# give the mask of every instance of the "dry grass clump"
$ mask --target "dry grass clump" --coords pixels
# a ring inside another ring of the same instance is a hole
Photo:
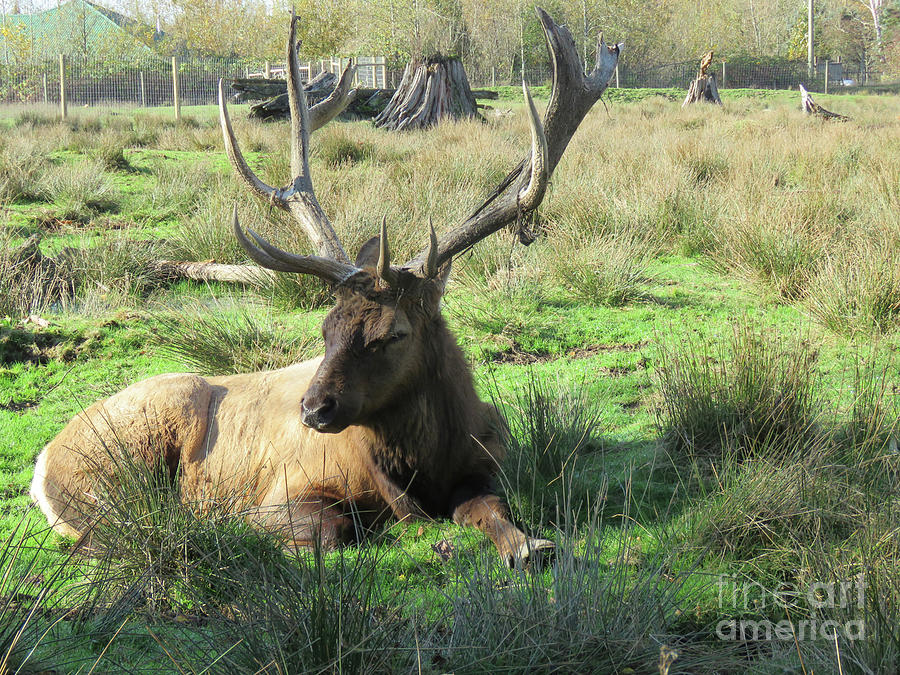
[[[660,400],[658,422],[669,451],[675,456],[712,459],[731,453],[738,457],[767,456],[774,452],[796,455],[804,453],[804,444],[816,440],[821,405],[819,384],[815,369],[817,352],[808,342],[758,327],[744,321],[736,323],[727,344],[710,345],[703,336],[693,337],[668,345],[662,340],[656,377]]]
[[[32,133],[22,133],[14,139],[7,137],[0,141],[0,202],[8,202],[17,200],[32,201],[41,199],[43,195],[42,180],[50,165],[47,157],[48,147]]]
[[[814,318],[832,331],[842,334],[891,332],[900,326],[900,238],[895,234],[848,243],[826,256],[810,283],[805,304]]]
[[[582,519],[588,516],[589,504],[599,502],[602,488],[593,482],[593,476],[583,475],[581,455],[600,450],[599,435],[602,425],[600,413],[584,382],[570,382],[541,377],[530,371],[524,386],[516,387],[516,393],[502,402],[498,391],[494,395],[509,425],[509,451],[503,466],[504,481],[508,482],[506,496],[514,512],[532,523],[561,523],[560,518]]]
[[[790,225],[790,215],[782,209],[771,217],[750,220],[719,228],[714,235],[715,247],[713,254],[714,266],[725,272],[734,272],[746,278],[756,281],[786,300],[795,300],[805,296],[810,278],[816,273],[817,266],[825,250],[827,242],[819,233],[811,231],[803,225]]]
[[[574,298],[590,304],[618,306],[645,295],[645,286],[653,280],[649,269],[659,249],[658,244],[635,232],[627,231],[596,239],[582,238],[573,241],[567,241],[554,238],[554,249],[548,263],[552,277]]]
[[[689,546],[719,555],[727,554],[739,560],[752,560],[759,556],[782,556],[785,550],[819,541],[844,541],[857,528],[861,515],[862,491],[849,480],[849,473],[846,469],[828,464],[821,455],[823,447],[798,442],[800,454],[787,462],[756,459],[740,463],[727,463],[714,492],[687,513],[684,519],[685,539]],[[776,456],[785,454],[783,448],[773,448],[769,454]]]
[[[133,306],[142,300],[161,283],[151,263],[168,257],[164,243],[153,240],[134,240],[123,234],[95,243],[86,243],[81,247],[66,251],[64,257],[74,291],[72,301],[79,311],[87,314],[98,313],[120,306]]]
[[[209,190],[214,190],[221,181],[218,173],[209,165],[204,163],[194,164],[185,163],[181,164],[159,163],[151,169],[154,180],[150,188],[142,196],[142,202],[135,215],[159,222],[170,220],[177,220],[182,224],[186,215],[194,213],[197,206],[208,194]],[[188,234],[176,231],[175,239],[183,243],[187,240]],[[217,214],[216,223],[221,219],[221,214]],[[200,261],[204,258],[193,258]]]
[[[105,166],[97,160],[86,160],[73,165],[61,165],[50,168],[43,177],[41,183],[42,199],[53,204],[52,210],[53,215],[63,220],[71,220],[81,222],[88,222],[97,214],[117,211],[121,197],[117,188],[104,171]]]
[[[0,316],[20,317],[42,313],[55,304],[65,301],[72,292],[71,282],[64,270],[60,270],[54,265],[46,265],[41,262],[39,249],[35,249],[29,242],[13,245],[4,232],[0,229]]]
[[[286,241],[303,242],[303,252],[307,252],[304,237],[298,233],[292,237],[291,233],[299,229],[284,212],[258,199],[248,198],[245,187],[226,177],[207,175],[208,189],[199,191],[194,198],[196,204],[188,218],[181,220],[169,240],[175,258],[182,260],[210,260],[222,263],[236,263],[245,262],[247,258],[232,232],[232,208],[237,205],[239,219],[243,226],[250,228],[279,245],[284,245]]]
[[[217,300],[213,307],[190,309],[181,308],[176,312],[157,316],[163,327],[154,333],[154,340],[163,352],[176,358],[194,371],[208,375],[219,375],[245,373],[276,369],[301,362],[318,354],[321,348],[321,340],[308,331],[299,333],[295,329],[270,320],[262,322],[245,303],[224,303]]]

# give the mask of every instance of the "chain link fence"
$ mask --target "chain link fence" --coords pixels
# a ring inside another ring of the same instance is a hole
[[[61,57],[57,60],[26,63],[0,63],[0,104],[11,105],[45,104],[58,106],[64,86],[66,104],[75,106],[112,107],[127,105],[148,107],[173,105],[175,101],[175,86],[176,80],[181,105],[205,105],[218,103],[218,80],[257,77],[284,77],[284,64],[232,59],[174,59],[155,57],[115,63],[87,58]],[[383,57],[359,57],[356,84],[363,87],[385,88],[400,79],[386,67]],[[349,59],[329,59],[301,64],[301,73],[304,79],[310,79],[323,70],[339,74]]]
[[[843,63],[818,62],[811,77],[806,61],[788,61],[772,64],[737,61],[719,61],[710,65],[709,72],[715,74],[719,88],[786,89],[796,90],[801,83],[810,91],[824,91],[827,74],[829,91],[836,91],[843,85],[874,84],[878,78],[875,74],[861,72],[858,66],[849,68]],[[698,76],[699,60],[637,67],[622,63],[611,79],[610,86],[624,88],[673,88],[687,90],[690,84]],[[497,70],[485,71],[477,67],[467,68],[474,87],[520,85],[523,77],[529,86],[550,85],[552,75],[549,68],[533,68],[511,74],[507,71],[501,74]]]
[[[0,104],[59,104],[63,76],[67,103],[73,106],[114,107],[128,105],[149,107],[174,105],[174,83],[177,78],[181,105],[216,104],[218,80],[261,76],[283,77],[283,65],[232,59],[178,59],[173,67],[172,59],[157,57],[112,63],[84,58],[68,58],[32,63],[0,63]],[[844,84],[872,84],[874,79],[865,74],[847,69],[845,64],[819,63],[811,79],[805,62],[788,62],[773,64],[719,61],[711,66],[721,88],[795,89],[801,83],[812,91],[823,91],[827,72],[829,91],[836,91]],[[625,88],[645,87],[686,89],[697,74],[697,61],[689,61],[637,68],[623,62],[612,79],[611,86]],[[358,61],[357,85],[374,88],[390,88],[399,82],[399,72],[390,70],[382,57],[361,57]],[[473,64],[468,70],[473,87],[519,84],[523,73],[499,73],[494,69],[486,71]],[[348,59],[329,59],[303,64],[302,74],[310,78],[321,71],[340,72]],[[552,78],[547,67],[530,69],[523,74],[530,86],[549,84]]]

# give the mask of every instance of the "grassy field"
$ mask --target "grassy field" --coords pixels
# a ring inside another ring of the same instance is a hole
[[[340,553],[291,555],[223,511],[200,521],[158,477],[129,466],[103,494],[112,514],[100,533],[104,553],[88,559],[47,529],[26,496],[35,456],[77,411],[137,380],[166,371],[243,372],[285,365],[318,353],[328,294],[316,279],[282,278],[261,289],[155,278],[148,263],[158,259],[245,261],[226,224],[234,202],[244,222],[286,248],[306,253],[310,247],[281,214],[250,198],[230,173],[213,109],[193,108],[178,125],[163,111],[79,112],[64,124],[38,112],[9,112],[0,122],[0,542],[0,672],[309,672],[882,673],[900,670],[900,453],[898,447],[900,312],[900,96],[816,96],[825,107],[852,116],[850,123],[828,123],[802,116],[796,94],[725,90],[725,107],[681,110],[678,91],[619,91],[589,115],[565,154],[534,226],[540,237],[526,249],[502,231],[455,262],[444,311],[471,363],[482,397],[503,408],[514,434],[500,481],[516,516],[530,531],[557,541],[557,559],[544,570],[505,570],[485,537],[447,522],[393,526]],[[383,133],[362,122],[332,123],[313,136],[312,170],[317,193],[349,252],[355,252],[387,216],[396,260],[422,248],[429,216],[439,232],[461,221],[527,151],[528,128],[518,100],[503,98],[513,114],[400,135]],[[240,106],[231,113],[243,148],[264,179],[279,185],[288,178],[287,124],[251,124]],[[34,234],[47,264],[19,253]]]

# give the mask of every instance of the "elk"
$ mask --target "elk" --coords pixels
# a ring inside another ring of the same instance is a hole
[[[233,231],[251,259],[268,270],[313,275],[329,283],[336,303],[323,321],[324,356],[278,370],[209,378],[190,374],[164,374],[137,383],[81,412],[45,447],[37,459],[31,493],[56,532],[84,538],[102,510],[92,486],[92,473],[112,471],[110,445],[123,448],[136,458],[163,463],[173,477],[179,472],[181,496],[184,501],[222,500],[241,493],[240,511],[255,526],[277,534],[289,547],[335,546],[358,537],[360,529],[388,519],[447,518],[483,530],[509,565],[525,565],[536,552],[552,550],[553,542],[529,537],[512,522],[506,506],[495,492],[493,480],[504,454],[505,422],[496,409],[478,398],[468,366],[439,309],[453,257],[540,205],[552,172],[584,116],[606,88],[623,45],[607,46],[600,37],[595,69],[586,76],[569,31],[537,9],[549,47],[554,75],[551,97],[543,125],[523,83],[533,142],[530,153],[465,222],[438,238],[431,226],[428,246],[404,265],[393,265],[383,218],[379,235],[365,243],[352,263],[313,192],[308,159],[310,131],[314,128],[300,81],[292,16],[287,48],[292,182],[280,189],[267,185],[252,172],[239,150],[220,85],[220,117],[226,151],[236,172],[252,192],[289,212],[313,242],[318,255],[298,255],[277,248],[233,218]]]

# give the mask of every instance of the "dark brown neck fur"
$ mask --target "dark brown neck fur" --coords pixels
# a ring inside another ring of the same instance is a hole
[[[448,479],[468,468],[473,450],[473,436],[478,436],[483,425],[481,403],[476,394],[469,366],[440,313],[423,326],[426,355],[422,377],[388,407],[379,411],[376,419],[365,425],[373,434],[374,459],[376,466],[421,503],[429,515],[443,515],[432,511],[442,511],[452,481]]]

